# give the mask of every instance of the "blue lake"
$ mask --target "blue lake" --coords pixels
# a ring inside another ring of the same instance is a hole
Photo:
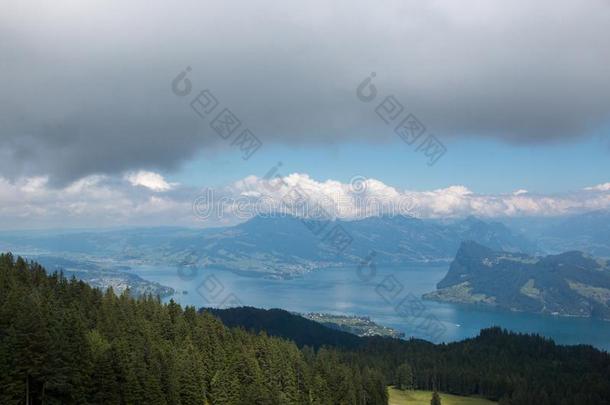
[[[324,312],[338,314],[369,316],[374,321],[401,331],[407,335],[437,342],[448,342],[476,336],[480,329],[495,325],[519,332],[537,333],[564,344],[586,343],[610,351],[610,322],[593,319],[561,317],[519,313],[420,300],[421,294],[435,290],[435,284],[444,277],[448,266],[433,267],[424,266],[379,267],[374,275],[370,273],[360,274],[356,268],[333,268],[321,269],[296,279],[282,280],[248,277],[228,271],[210,268],[200,269],[182,269],[160,266],[133,266],[131,271],[143,278],[172,287],[178,292],[170,298],[184,305],[224,307],[228,306],[245,305],[263,308],[279,308],[299,312]]]

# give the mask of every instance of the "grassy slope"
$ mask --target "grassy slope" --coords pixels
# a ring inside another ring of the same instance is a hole
[[[429,405],[431,400],[432,392],[416,390],[412,391],[402,391],[389,386],[389,405]],[[440,393],[442,405],[486,405],[497,404],[494,402],[484,399],[472,397],[463,397],[442,393]]]

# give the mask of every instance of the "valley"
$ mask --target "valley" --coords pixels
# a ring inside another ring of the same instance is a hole
[[[268,308],[280,307],[300,313],[325,313],[349,329],[344,323],[359,324],[354,333],[401,334],[436,341],[452,341],[473,336],[482,328],[498,325],[517,331],[542,334],[568,344],[587,343],[609,350],[610,323],[599,316],[606,293],[605,287],[574,276],[562,285],[574,297],[563,304],[545,296],[546,307],[533,305],[540,300],[540,279],[519,276],[516,282],[509,282],[512,276],[504,271],[499,272],[504,276],[478,280],[478,275],[467,280],[452,279],[451,263],[460,248],[460,238],[474,238],[494,252],[507,249],[501,257],[530,257],[543,255],[535,243],[521,235],[526,229],[517,223],[510,223],[511,227],[474,218],[448,222],[399,218],[370,218],[366,220],[341,222],[357,237],[345,254],[339,255],[325,249],[298,218],[256,218],[234,227],[197,230],[186,228],[156,228],[96,231],[0,233],[0,247],[39,261],[52,270],[62,270],[104,290],[110,286],[119,294],[128,287],[133,295],[147,294],[160,295],[165,302],[170,300],[198,307],[245,304]],[[418,304],[426,310],[416,318],[403,316],[378,293],[387,280],[397,280],[401,299],[408,295],[427,298]],[[427,317],[434,317],[443,333],[438,336],[418,325]],[[495,294],[506,285],[515,285],[504,302]],[[376,327],[369,330],[368,325],[357,320],[367,316]],[[372,262],[364,263],[365,252],[375,251]],[[219,287],[213,294],[203,288],[212,284]],[[239,252],[239,258],[227,252]],[[528,230],[535,236],[541,231]],[[445,279],[439,290],[433,291]]]

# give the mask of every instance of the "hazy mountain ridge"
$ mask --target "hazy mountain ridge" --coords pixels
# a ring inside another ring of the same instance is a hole
[[[498,222],[486,222],[472,217],[450,223],[398,216],[394,217],[373,217],[351,221],[336,220],[326,226],[323,232],[317,235],[310,231],[300,218],[292,217],[257,217],[233,227],[198,230],[182,228],[158,228],[60,234],[23,233],[18,235],[0,234],[0,242],[4,249],[55,251],[60,249],[70,255],[90,255],[98,257],[110,257],[120,262],[144,262],[188,266],[215,266],[254,275],[290,277],[319,268],[337,266],[357,265],[369,252],[376,251],[375,262],[379,265],[397,265],[417,263],[446,263],[453,258],[462,240],[472,239],[502,250],[534,252],[537,246]],[[354,239],[343,253],[338,253],[335,247],[324,240],[324,233],[338,224]]]
[[[580,214],[558,217],[533,217],[507,218],[503,221],[511,228],[537,242],[540,251],[549,254],[555,254],[571,250],[579,250],[595,256],[610,258],[610,210],[597,210]]]
[[[596,317],[610,320],[610,266],[606,260],[594,258],[578,251],[571,251],[556,255],[537,257],[525,254],[496,251],[473,242],[463,242],[445,278],[438,283],[437,291],[425,294],[424,298],[434,300],[499,307],[504,309],[569,316]]]
[[[551,225],[540,240],[546,246],[548,250],[563,251],[570,249],[581,250],[593,255],[605,257],[610,257],[610,211],[595,211],[567,218],[557,224]]]

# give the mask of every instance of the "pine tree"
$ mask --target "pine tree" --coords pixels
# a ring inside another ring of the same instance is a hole
[[[76,308],[70,307],[63,311],[57,317],[52,318],[51,333],[51,342],[45,380],[45,394],[63,402],[70,402],[81,403],[85,402],[91,369],[90,351],[83,327]]]
[[[96,329],[87,333],[87,338],[91,352],[92,362],[91,387],[90,402],[98,404],[120,404],[119,386],[117,379],[117,374],[115,369],[114,352],[111,345]]]
[[[23,295],[15,325],[15,342],[14,353],[15,375],[23,384],[24,391],[22,394],[26,401],[26,405],[35,401],[41,401],[44,394],[44,383],[45,369],[48,363],[49,346],[51,345],[47,320],[43,313],[43,299],[37,291]],[[16,266],[19,272],[24,271]]]
[[[203,403],[205,396],[203,378],[197,354],[191,341],[187,339],[179,355],[178,371],[179,373],[179,392],[181,404],[186,405],[194,405]]]
[[[413,373],[410,365],[405,362],[398,367],[396,371],[396,379],[397,385],[401,390],[412,389],[413,387]]]
[[[216,375],[212,378],[210,395],[211,403],[215,405],[233,405],[239,403],[239,393],[240,389],[239,382],[236,376],[231,373],[228,367],[218,371]]]

